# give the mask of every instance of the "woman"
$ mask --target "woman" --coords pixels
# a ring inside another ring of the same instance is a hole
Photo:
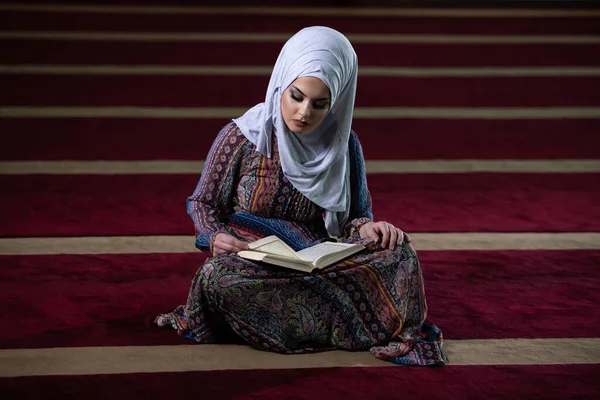
[[[261,349],[290,354],[336,349],[369,350],[378,357],[403,364],[439,365],[444,363],[441,334],[433,325],[424,325],[426,308],[420,264],[407,236],[391,223],[373,220],[361,146],[351,127],[357,79],[357,57],[349,41],[337,31],[324,27],[312,27],[301,30],[284,45],[274,67],[265,100],[223,128],[210,150],[197,188],[187,201],[187,209],[195,224],[198,249],[212,253],[195,275],[186,304],[156,318],[157,325],[174,327],[181,336],[199,343],[213,343],[230,333]],[[322,271],[308,274],[243,259],[235,254],[247,248],[248,243],[274,233],[296,250],[335,236],[346,242],[362,242],[367,249]]]

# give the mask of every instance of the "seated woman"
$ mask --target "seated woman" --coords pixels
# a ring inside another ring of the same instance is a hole
[[[196,247],[211,254],[194,276],[186,304],[156,318],[157,325],[173,327],[182,337],[200,343],[215,343],[227,332],[260,349],[290,354],[339,349],[370,350],[375,356],[402,364],[444,365],[441,333],[434,325],[424,324],[427,310],[419,261],[407,235],[390,223],[373,219],[362,151],[358,138],[351,128],[357,81],[357,57],[350,43],[341,33],[326,27],[310,27],[300,31],[285,44],[274,66],[265,100],[225,126],[217,137],[209,153],[197,188],[187,201],[187,210],[194,222],[197,235]],[[341,241],[363,243],[367,249],[325,269],[309,274],[240,258],[236,253],[247,248],[249,242],[275,234],[297,251],[317,242],[334,238]]]

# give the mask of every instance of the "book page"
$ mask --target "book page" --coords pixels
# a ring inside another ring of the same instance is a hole
[[[311,272],[313,266],[309,262],[298,259],[294,259],[287,257],[270,254],[248,250],[238,252],[239,256],[246,259],[265,262],[271,264],[280,266],[305,272]]]
[[[270,236],[249,244],[249,249],[266,253],[279,255],[280,256],[287,257],[295,259],[301,259],[299,255],[284,242],[280,239],[275,236]]]
[[[324,242],[319,244],[302,250],[297,253],[301,258],[308,261],[315,262],[319,257],[341,251],[343,251],[349,247],[353,247],[355,245],[350,244],[331,242]]]

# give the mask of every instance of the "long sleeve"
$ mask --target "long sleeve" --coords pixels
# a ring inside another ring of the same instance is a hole
[[[352,132],[349,142],[350,176],[351,190],[351,205],[349,217],[344,229],[344,236],[349,237],[356,237],[361,226],[365,223],[373,220],[372,205],[371,196],[367,184],[365,161],[360,142],[356,134]]]
[[[203,251],[210,251],[215,237],[218,233],[230,233],[223,221],[224,217],[232,213],[232,200],[235,193],[240,163],[243,153],[242,149],[247,140],[239,131],[233,122],[223,128],[215,140],[206,159],[201,177],[194,192],[186,201],[187,212],[194,222],[196,237],[196,247]]]

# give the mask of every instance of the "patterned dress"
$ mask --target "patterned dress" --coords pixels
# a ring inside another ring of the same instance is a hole
[[[393,250],[385,249],[369,239],[360,239],[358,231],[363,224],[373,219],[362,150],[354,132],[349,141],[351,172],[351,207],[349,220],[344,228],[343,242],[360,242],[366,246],[366,250],[323,270],[309,274],[243,259],[234,254],[224,254],[208,258],[199,268],[193,280],[186,304],[178,307],[172,312],[157,317],[161,324],[173,327],[184,338],[200,343],[213,343],[232,336],[260,349],[289,354],[313,352],[336,349],[357,350],[370,350],[375,356],[401,364],[416,365],[444,365],[445,359],[442,350],[442,334],[434,325],[424,324],[427,309],[419,260],[412,246],[406,243]],[[187,201],[187,210],[194,222],[197,236],[196,245],[200,250],[210,251],[216,234],[224,232],[249,242],[275,233],[297,251],[328,238],[323,219],[324,210],[309,200],[292,186],[282,172],[275,136],[271,158],[263,157],[232,122],[220,132],[209,153],[197,188]]]

